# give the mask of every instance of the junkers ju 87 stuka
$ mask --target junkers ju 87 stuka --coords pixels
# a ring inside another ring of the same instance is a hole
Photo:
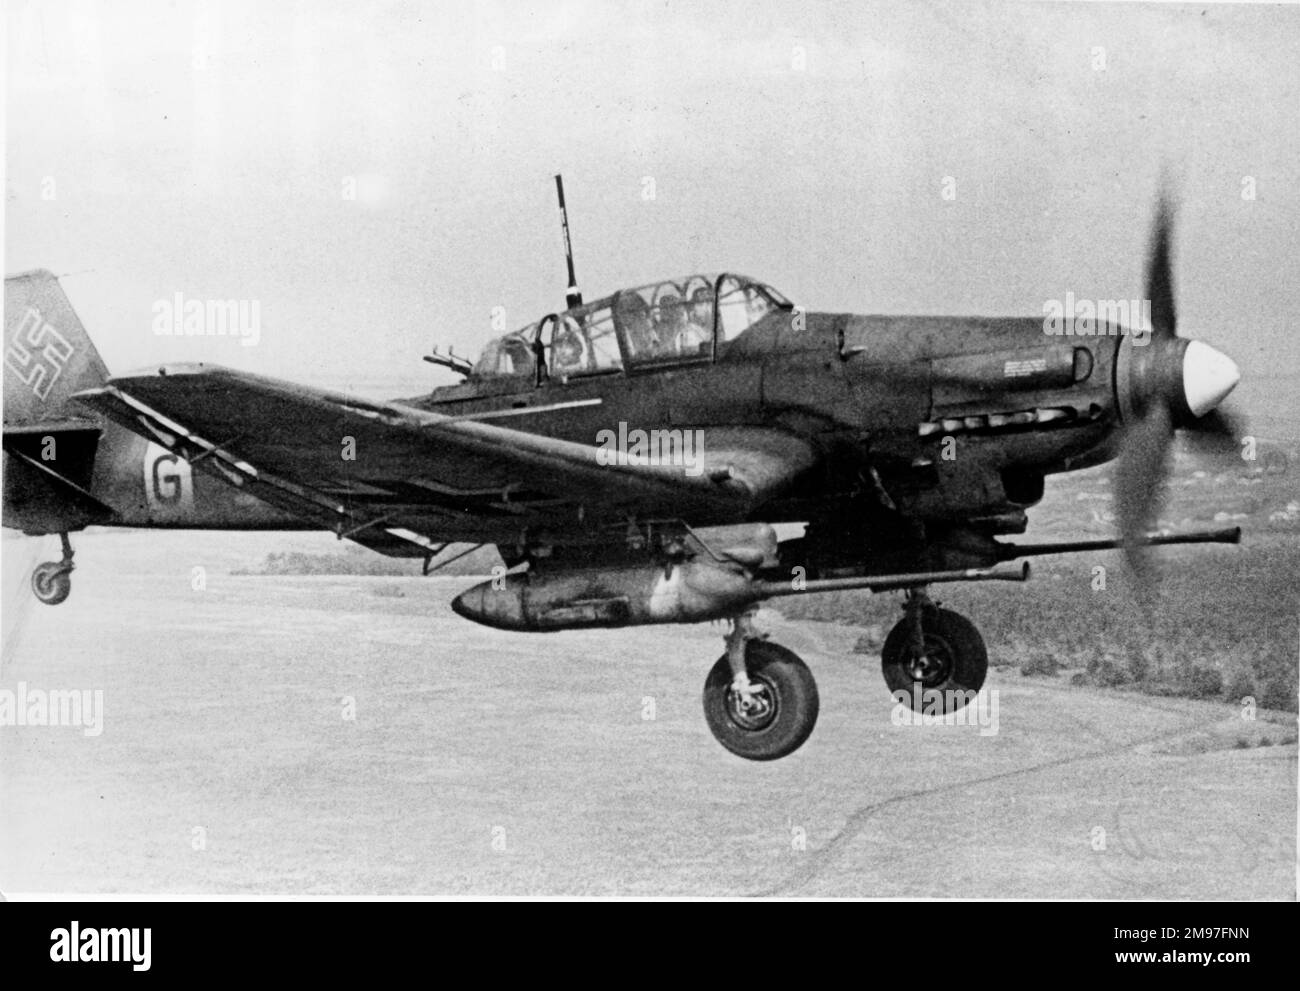
[[[744,758],[767,761],[792,753],[810,736],[819,712],[818,687],[803,660],[755,630],[756,605],[774,597],[847,589],[901,592],[904,612],[883,646],[886,685],[919,709],[938,698],[946,712],[970,699],[985,681],[986,645],[971,621],[930,601],[926,588],[944,582],[1026,579],[1029,555],[1123,547],[1137,568],[1155,543],[1238,541],[1239,531],[1150,534],[1175,430],[1214,444],[1233,444],[1234,425],[1217,407],[1239,380],[1234,362],[1207,344],[1178,336],[1170,267],[1171,213],[1163,196],[1158,203],[1144,293],[1150,321],[1063,314],[1054,334],[1040,313],[1021,318],[883,316],[807,311],[761,280],[729,272],[669,278],[584,301],[576,286],[570,250],[567,306],[488,344],[475,364],[437,351],[427,359],[454,369],[463,381],[408,400],[370,401],[211,365],[167,365],[110,377],[53,275],[39,271],[6,279],[4,524],[32,535],[61,534],[63,560],[40,565],[31,578],[37,598],[52,605],[68,597],[73,560],[68,533],[92,526],[331,531],[383,554],[421,559],[428,573],[467,544],[496,546],[506,569],[454,598],[456,613],[491,628],[552,633],[581,628],[729,620],[724,651],[706,678],[703,709],[721,745]],[[1016,544],[1048,476],[1115,460],[1116,538],[1068,543]]]

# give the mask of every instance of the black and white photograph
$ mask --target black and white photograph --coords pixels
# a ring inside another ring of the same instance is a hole
[[[0,652],[0,892],[4,899],[1025,900],[1036,902],[1295,902],[1297,895],[1297,697],[1300,624],[1300,5],[1256,3],[465,0],[10,0],[5,12],[2,648]],[[111,939],[75,911],[33,952],[57,965],[110,960],[148,970],[148,941]],[[1222,909],[1202,918],[1225,942],[1206,967],[1248,964],[1251,942]],[[1096,952],[1144,951],[1143,919],[1121,906]],[[1197,930],[1177,946],[1199,967]]]

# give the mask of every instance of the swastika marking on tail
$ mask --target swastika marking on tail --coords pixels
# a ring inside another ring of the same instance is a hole
[[[38,399],[45,400],[74,351],[72,344],[51,324],[44,321],[36,308],[29,307],[23,315],[5,352],[4,363],[22,382],[30,387]]]

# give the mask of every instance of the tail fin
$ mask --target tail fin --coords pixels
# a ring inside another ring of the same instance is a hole
[[[107,369],[54,275],[47,270],[36,270],[5,278],[5,324],[4,351],[5,379],[3,420],[6,428],[84,417],[88,414],[68,400],[73,393],[104,383],[109,377]]]
[[[108,372],[55,276],[48,271],[38,270],[5,278],[3,524],[33,534],[70,531],[111,518],[112,511],[89,492],[100,438],[100,417],[69,400],[78,391],[103,384],[108,378]]]

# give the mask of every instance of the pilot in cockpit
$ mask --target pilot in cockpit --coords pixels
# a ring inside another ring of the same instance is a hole
[[[654,318],[657,351],[661,354],[670,354],[676,352],[679,335],[684,331],[686,324],[685,315],[680,297],[671,293],[666,293],[659,299]]]
[[[559,324],[552,343],[552,362],[558,376],[565,377],[586,370],[587,358],[587,347],[585,339],[579,326],[570,317],[564,317]]]
[[[768,296],[754,286],[748,286],[745,290],[746,313],[748,324],[752,326],[768,314],[772,308]]]
[[[699,286],[691,295],[685,326],[679,331],[675,344],[675,349],[679,354],[690,355],[698,355],[701,346],[710,340],[713,334],[713,311],[712,292],[708,287]]]
[[[657,340],[645,300],[638,293],[629,291],[619,295],[615,308],[615,320],[623,330],[633,358],[643,358],[653,355],[657,347]]]

